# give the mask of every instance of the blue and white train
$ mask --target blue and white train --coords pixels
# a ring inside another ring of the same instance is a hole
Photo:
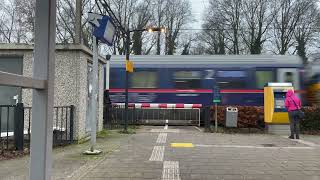
[[[304,73],[302,61],[298,56],[270,55],[229,55],[191,56],[131,56],[130,58],[134,63],[134,72],[129,74],[129,103],[174,103],[199,104],[208,105],[212,104],[213,91],[212,90],[215,83],[219,86],[222,99],[221,105],[246,105],[263,106],[263,87],[268,82],[292,82],[296,91],[302,94],[304,88],[303,81]],[[122,103],[125,99],[124,91],[125,85],[125,56],[112,56],[110,68],[110,98],[113,103]]]

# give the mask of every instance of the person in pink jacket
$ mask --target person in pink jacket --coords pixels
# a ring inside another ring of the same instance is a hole
[[[291,134],[289,137],[290,139],[294,139],[294,135],[296,135],[296,139],[299,139],[299,133],[300,129],[299,124],[300,118],[299,120],[298,112],[301,108],[301,102],[299,98],[295,95],[293,90],[288,90],[288,91],[286,94],[285,102],[285,106],[289,114],[290,126]]]

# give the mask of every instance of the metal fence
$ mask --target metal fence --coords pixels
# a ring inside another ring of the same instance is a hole
[[[0,130],[1,134],[0,141],[0,150],[13,148],[12,147],[13,145],[13,137],[12,139],[13,134],[14,126],[13,128],[14,115],[14,111],[16,106],[12,105],[0,105]]]
[[[0,141],[0,152],[7,150],[21,150],[25,147],[30,148],[31,131],[32,113],[32,107],[23,107],[23,103],[19,103],[16,105],[0,105],[0,130],[1,134]],[[72,143],[74,139],[74,106],[72,105],[70,106],[62,106],[54,107],[53,132],[53,146],[64,145]]]
[[[128,107],[128,125],[163,125],[167,123],[171,125],[195,125],[200,126],[200,109],[181,109],[177,108],[173,109],[151,108],[142,108]],[[105,113],[104,122],[105,128],[111,129],[118,128],[123,128],[125,121],[125,106],[113,105],[105,109]]]
[[[109,108],[105,108],[104,126],[105,128],[110,129],[116,129],[123,128],[125,123],[125,108],[120,106],[110,106]],[[128,110],[128,125],[137,125],[141,124],[137,115],[136,110],[135,108],[129,107]]]

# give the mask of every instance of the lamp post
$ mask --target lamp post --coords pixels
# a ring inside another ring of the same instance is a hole
[[[91,145],[90,149],[84,152],[86,154],[98,154],[102,151],[95,149],[96,141],[96,128],[97,108],[98,86],[98,40],[109,45],[110,46],[112,46],[114,39],[116,29],[110,17],[90,12],[88,14],[89,23],[92,24],[92,28],[93,48],[93,61],[92,90],[91,99],[92,97],[91,104],[91,111],[92,111],[90,115],[91,123]]]
[[[110,63],[111,55],[109,54],[107,55],[106,56],[106,60],[105,77],[105,81],[104,88],[105,86],[104,95],[104,106],[105,104],[104,113],[104,124],[108,123],[108,120],[109,122],[111,116],[110,115],[110,108],[111,102],[109,94],[110,84]]]
[[[110,84],[110,63],[111,55],[109,54],[107,55],[106,56],[106,62],[105,77],[105,89],[109,94]]]
[[[129,95],[128,89],[129,85],[129,71],[128,67],[130,63],[130,48],[131,42],[130,33],[133,32],[138,32],[147,31],[151,33],[152,32],[158,32],[156,31],[165,32],[166,30],[166,29],[162,27],[151,27],[146,29],[132,30],[127,30],[125,35],[126,37],[125,49],[126,61],[126,68],[125,87],[125,118],[124,129],[124,133],[128,133],[127,127],[128,129],[128,109],[129,99],[128,95]]]
[[[124,132],[127,133],[128,117],[128,94],[129,78],[129,74],[128,69],[127,67],[130,60],[129,58],[130,54],[130,42],[131,44],[130,35],[130,31],[127,31],[126,34],[126,45],[125,49],[126,55],[126,69],[125,86],[125,119],[124,128]]]

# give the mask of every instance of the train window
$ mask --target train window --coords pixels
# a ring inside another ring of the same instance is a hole
[[[139,72],[134,72],[131,76],[131,88],[156,88],[157,86],[157,72],[143,71],[137,71]]]
[[[319,83],[320,81],[320,75],[318,74],[314,75],[310,78],[310,84],[312,84]]]
[[[244,81],[238,81],[232,80],[234,81],[222,81],[218,82],[220,89],[246,89],[247,87],[247,83]]]
[[[117,74],[116,70],[111,69],[110,71],[110,75],[109,75],[110,77],[109,81],[110,85],[109,83],[110,88],[120,88],[119,85],[118,80],[119,82],[118,72]]]
[[[218,77],[234,77],[238,78],[241,77],[246,77],[246,72],[244,71],[218,71],[217,74]]]
[[[201,75],[200,71],[179,71],[174,73],[175,88],[180,89],[193,89],[200,88],[201,82]]]
[[[285,75],[285,80],[283,81],[293,83],[293,73],[291,72],[286,72]]]
[[[294,88],[298,90],[300,89],[299,74],[299,69],[295,68],[279,68],[277,74],[277,81],[280,82],[291,82],[293,84]]]
[[[262,89],[264,88],[265,84],[269,82],[273,82],[274,80],[274,73],[271,71],[256,71],[256,84],[257,88]]]
[[[177,71],[179,72],[175,72],[174,75],[175,79],[200,79],[201,75],[202,74],[198,71]]]

